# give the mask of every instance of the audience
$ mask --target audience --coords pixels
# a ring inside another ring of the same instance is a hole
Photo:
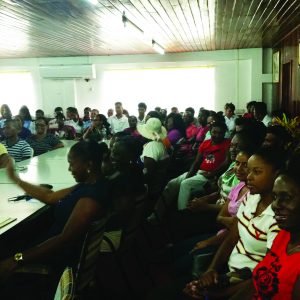
[[[166,109],[157,108],[146,115],[147,105],[139,102],[137,116],[126,116],[121,102],[115,102],[115,116],[112,109],[108,110],[108,119],[97,110],[85,106],[82,120],[75,107],[68,107],[66,121],[61,107],[55,108],[55,119],[48,121],[41,109],[36,110],[36,122],[32,122],[29,110],[25,105],[21,107],[19,116],[13,117],[6,103],[1,106],[0,129],[3,142],[0,146],[0,168],[7,166],[8,176],[28,194],[48,204],[55,204],[56,217],[54,226],[43,237],[44,243],[40,244],[40,239],[29,241],[22,255],[25,264],[33,262],[46,262],[54,266],[58,277],[65,264],[77,262],[82,237],[93,220],[100,218],[111,208],[105,236],[118,248],[122,231],[134,212],[134,199],[145,194],[144,182],[148,185],[147,212],[150,229],[158,228],[167,246],[162,253],[173,259],[175,268],[170,274],[183,274],[185,278],[178,277],[170,285],[155,289],[147,299],[186,299],[190,297],[198,299],[267,299],[297,299],[300,295],[297,258],[299,249],[297,236],[298,188],[300,161],[298,152],[286,162],[285,153],[295,153],[292,149],[298,142],[299,121],[280,111],[272,113],[273,120],[268,116],[266,103],[251,101],[247,104],[247,112],[241,118],[235,115],[235,104],[226,102],[223,112],[208,111],[202,106],[196,121],[194,108],[188,107],[183,115],[179,114],[177,107],[173,107],[169,116]],[[13,172],[12,157],[17,162],[64,146],[60,139],[80,139],[85,139],[72,146],[68,156],[71,172],[79,185],[59,192],[53,192],[24,182]],[[19,263],[12,257],[0,262],[0,278],[4,278],[19,268]],[[11,287],[16,285],[14,276],[7,286],[0,286],[1,295],[10,295]],[[107,251],[107,244],[103,243],[100,251]],[[71,229],[72,233],[65,235],[65,229]],[[187,271],[192,267],[194,278]],[[278,224],[281,230],[277,238]],[[266,282],[268,275],[272,284]],[[112,201],[108,202],[108,193]],[[73,224],[76,218],[78,224]]]
[[[222,170],[227,167],[227,159],[226,159],[230,144],[229,140],[224,139],[226,129],[226,125],[223,123],[213,123],[211,130],[212,139],[202,143],[199,148],[197,156],[192,165],[189,172],[187,172],[168,182],[158,202],[162,201],[169,206],[174,200],[177,200],[179,210],[185,209],[187,206],[193,192],[204,192],[206,183],[211,179],[218,175],[222,174]]]
[[[256,299],[260,300],[267,299],[300,299],[299,278],[300,269],[299,260],[299,231],[300,227],[299,218],[300,207],[299,198],[299,182],[300,158],[299,153],[294,153],[276,179],[274,183],[272,208],[275,214],[275,219],[278,225],[281,230],[276,237],[270,250],[261,262],[257,264],[253,272],[252,279],[238,292],[231,298],[232,300],[245,299],[245,300]]]
[[[248,162],[248,170],[247,184],[251,195],[241,203],[237,215],[237,221],[231,226],[229,235],[218,250],[212,262],[205,273],[196,281],[194,281],[187,285],[184,291],[189,295],[193,295],[197,294],[202,295],[218,293],[218,288],[224,297],[229,296],[240,288],[239,285],[245,280],[251,278],[251,272],[255,267],[264,257],[272,245],[273,241],[279,230],[274,216],[274,212],[271,207],[273,196],[272,192],[274,181],[284,162],[284,158],[281,153],[277,152],[273,149],[262,148],[254,153],[250,158]],[[227,286],[220,288],[218,282],[222,265],[228,262],[229,272]],[[234,279],[239,283],[234,284]]]

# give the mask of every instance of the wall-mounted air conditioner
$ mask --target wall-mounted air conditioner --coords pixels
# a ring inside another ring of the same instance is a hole
[[[95,79],[96,77],[96,72],[95,65],[91,64],[86,64],[88,65],[58,65],[44,66],[40,66],[40,74],[42,78],[49,79]]]

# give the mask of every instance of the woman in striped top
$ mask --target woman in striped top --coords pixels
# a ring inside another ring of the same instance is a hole
[[[242,202],[238,211],[235,224],[231,227],[229,235],[220,247],[217,252],[207,271],[199,279],[188,284],[184,290],[184,292],[197,299],[201,299],[207,295],[213,295],[221,292],[223,297],[230,296],[242,287],[240,285],[232,283],[235,281],[242,282],[247,276],[251,276],[251,272],[259,262],[263,259],[271,245],[279,230],[274,219],[274,213],[271,207],[272,199],[272,188],[279,169],[280,169],[284,162],[283,154],[274,150],[264,148],[257,151],[250,158],[248,162],[248,171],[247,184],[250,191],[250,196]],[[225,263],[228,263],[228,267],[231,272],[226,274],[226,276],[221,276],[220,272]],[[226,287],[224,287],[224,278],[226,282]],[[219,289],[221,284],[223,288]]]

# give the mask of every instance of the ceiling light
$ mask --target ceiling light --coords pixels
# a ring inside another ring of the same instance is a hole
[[[152,46],[154,50],[160,54],[163,54],[161,55],[165,54],[165,51],[163,47],[161,46],[156,42],[154,41],[156,40],[152,40]]]
[[[125,12],[123,12],[122,19],[123,25],[124,23],[124,28],[128,28],[129,27],[135,30],[141,34],[144,35],[144,31],[139,27],[131,21],[126,17]]]
[[[98,3],[98,0],[88,0],[89,2],[95,5],[99,4]]]

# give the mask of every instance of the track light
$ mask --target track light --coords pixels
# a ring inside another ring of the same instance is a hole
[[[131,21],[126,17],[125,12],[123,12],[122,19],[123,25],[124,23],[124,28],[130,27],[131,28],[135,30],[141,34],[144,35],[144,31]]]
[[[160,54],[163,54],[161,55],[165,54],[164,48],[161,46],[156,42],[154,41],[156,40],[152,40],[152,46],[154,50]]]
[[[134,31],[139,33],[145,43],[150,44],[150,42],[151,42],[153,49],[157,52],[163,55],[165,52],[164,48],[152,39],[146,34],[145,34],[144,30],[143,30],[130,20],[126,17],[125,10],[122,15],[122,21],[124,25],[124,28],[128,28],[127,27],[134,29]]]

